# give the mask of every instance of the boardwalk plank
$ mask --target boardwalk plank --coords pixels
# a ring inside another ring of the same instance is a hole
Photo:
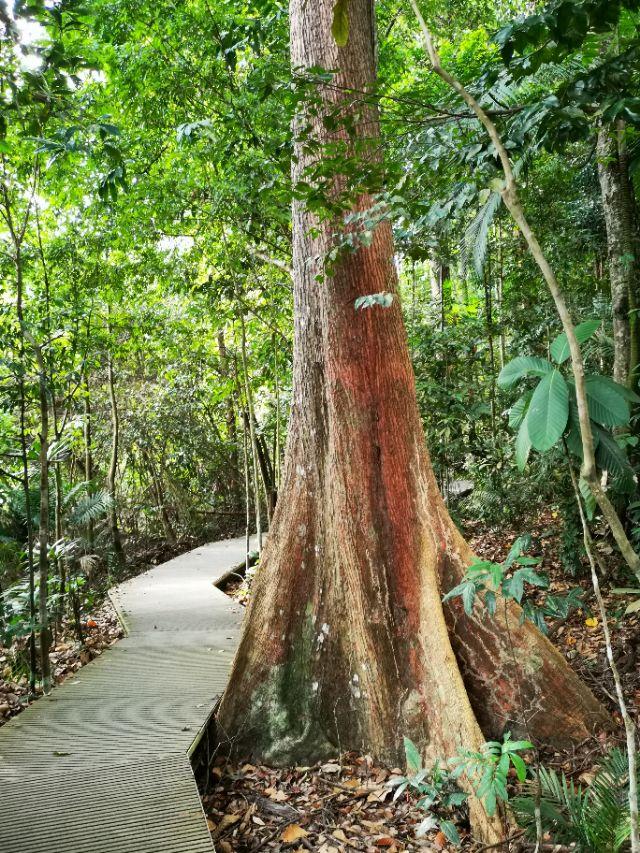
[[[244,538],[206,545],[153,569],[112,590],[112,597],[128,631],[126,637],[0,730],[0,851],[6,853],[85,853],[89,850],[111,853],[211,853],[213,847],[187,755],[210,716],[226,683],[241,620],[241,610],[212,584],[244,556]]]

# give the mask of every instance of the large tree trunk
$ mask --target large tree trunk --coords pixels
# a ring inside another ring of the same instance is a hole
[[[419,744],[427,761],[454,755],[459,746],[476,747],[489,734],[524,729],[546,740],[585,737],[607,715],[549,642],[529,624],[520,626],[518,608],[509,608],[509,632],[503,615],[489,621],[467,618],[455,608],[444,614],[440,596],[460,579],[472,555],[453,524],[436,485],[424,439],[396,284],[391,231],[387,225],[379,226],[371,246],[344,257],[320,284],[310,259],[326,257],[336,225],[320,223],[298,203],[294,209],[294,393],[282,489],[244,625],[244,631],[219,716],[221,726],[237,747],[271,762],[305,762],[346,749],[365,750],[395,765],[401,760],[403,734]],[[292,65],[338,69],[336,83],[322,92],[330,107],[345,97],[342,88],[365,90],[374,80],[373,3],[369,0],[349,0],[350,38],[346,48],[338,49],[330,37],[333,0],[291,1]],[[396,294],[391,306],[354,311],[358,296],[383,291]],[[375,115],[363,114],[360,128],[375,142]],[[298,143],[297,175],[309,160]]]
[[[636,324],[638,318],[631,311],[636,308],[640,264],[637,257],[638,247],[638,228],[635,215],[633,193],[630,183],[626,153],[624,149],[623,126],[615,129],[604,127],[598,132],[597,141],[598,172],[607,237],[613,321],[614,353],[614,379],[621,384],[628,383],[637,369],[638,349]]]

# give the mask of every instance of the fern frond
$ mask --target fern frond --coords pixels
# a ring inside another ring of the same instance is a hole
[[[582,788],[564,775],[550,769],[541,768],[539,776],[540,786],[540,811],[544,830],[550,833],[556,843],[572,845],[582,853],[618,853],[625,849],[630,835],[630,822],[628,802],[629,788],[628,764],[626,755],[621,749],[613,749],[603,760],[589,788]],[[523,794],[512,800],[512,807],[517,820],[530,838],[535,839],[535,809],[537,784],[534,779],[527,785]]]

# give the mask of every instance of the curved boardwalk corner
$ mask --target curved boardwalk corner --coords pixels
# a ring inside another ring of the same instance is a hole
[[[229,569],[244,560],[244,538],[209,544],[155,568],[115,588],[110,594],[128,633],[125,638],[0,729],[0,853],[210,853],[213,849],[189,759],[226,683],[241,621],[241,609],[212,584]]]

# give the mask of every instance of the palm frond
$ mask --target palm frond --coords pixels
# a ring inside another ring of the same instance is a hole
[[[500,194],[492,191],[488,199],[478,212],[464,233],[461,251],[461,262],[462,274],[465,275],[470,259],[472,262],[474,271],[479,278],[482,276],[488,247],[488,235],[490,227],[496,215],[502,201]]]
[[[103,489],[92,494],[83,496],[71,510],[68,515],[69,522],[73,525],[84,526],[105,516],[112,505],[112,500],[108,492]]]

